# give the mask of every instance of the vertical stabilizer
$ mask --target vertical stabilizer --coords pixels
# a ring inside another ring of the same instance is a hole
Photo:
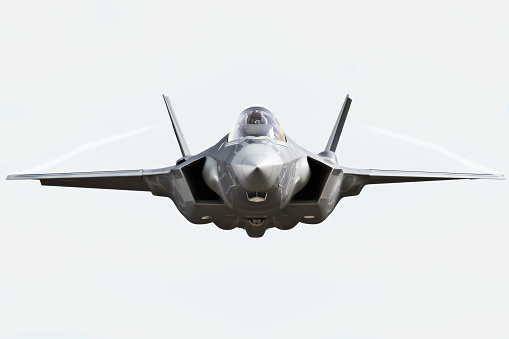
[[[335,152],[337,147],[338,142],[344,125],[346,120],[347,115],[352,101],[347,95],[332,132],[326,147],[325,151],[330,151]]]
[[[163,98],[165,102],[168,111],[172,124],[176,136],[183,156],[189,155],[191,154],[188,147],[181,129],[173,110],[171,103],[168,97],[163,94]]]

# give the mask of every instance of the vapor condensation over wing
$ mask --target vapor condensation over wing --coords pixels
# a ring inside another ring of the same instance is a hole
[[[468,159],[461,156],[451,151],[444,147],[422,140],[409,136],[400,134],[395,132],[372,126],[365,126],[369,129],[390,137],[400,140],[404,141],[413,145],[432,150],[441,154],[452,160],[464,165],[480,171],[494,173],[499,171],[488,168],[473,162]]]
[[[116,135],[109,137],[104,138],[94,141],[88,142],[76,148],[53,160],[44,164],[28,169],[20,172],[23,173],[34,173],[46,170],[54,166],[64,162],[79,154],[89,150],[97,148],[115,142],[128,138],[132,137],[139,134],[144,133],[154,128],[156,126],[152,125],[126,132]]]

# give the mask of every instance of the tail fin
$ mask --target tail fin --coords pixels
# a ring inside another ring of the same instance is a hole
[[[326,147],[325,151],[330,151],[335,152],[337,147],[338,142],[344,125],[346,120],[347,115],[352,101],[347,95],[337,120]]]
[[[163,98],[164,100],[170,117],[174,131],[176,135],[179,146],[184,157],[191,154],[188,147],[181,129],[173,110],[171,103],[168,97],[163,94]]]

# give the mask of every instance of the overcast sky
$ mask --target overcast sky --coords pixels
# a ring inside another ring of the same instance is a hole
[[[192,152],[197,153],[213,145],[228,132],[237,114],[248,104],[262,104],[273,109],[288,136],[313,153],[323,151],[346,94],[354,100],[337,151],[340,164],[355,168],[509,173],[509,2],[503,1],[429,1],[417,3],[389,1],[255,1],[166,1],[162,2],[89,1],[1,1],[0,6],[0,339],[207,338],[331,338],[348,339],[397,338],[509,338],[509,187],[507,181],[482,180],[369,186],[358,197],[344,198],[326,221],[317,225],[298,225],[290,231],[268,230],[262,239],[250,239],[243,230],[223,231],[212,225],[192,225],[180,215],[171,200],[146,193],[50,187],[31,181],[4,181],[6,175],[25,171],[52,172],[158,168],[174,164],[181,155],[161,95],[169,95]]]

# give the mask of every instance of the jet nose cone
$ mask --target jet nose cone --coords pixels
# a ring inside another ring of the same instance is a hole
[[[232,166],[235,174],[239,180],[241,186],[245,188],[248,191],[265,191],[274,185],[280,173],[282,166],[282,161],[278,154],[269,146],[265,145],[254,144],[245,147],[236,155],[232,161]]]
[[[257,154],[246,157],[242,162],[241,168],[245,178],[250,182],[254,184],[260,184],[266,181],[270,178],[272,173],[274,169],[273,163],[269,160],[272,160],[264,155]]]

